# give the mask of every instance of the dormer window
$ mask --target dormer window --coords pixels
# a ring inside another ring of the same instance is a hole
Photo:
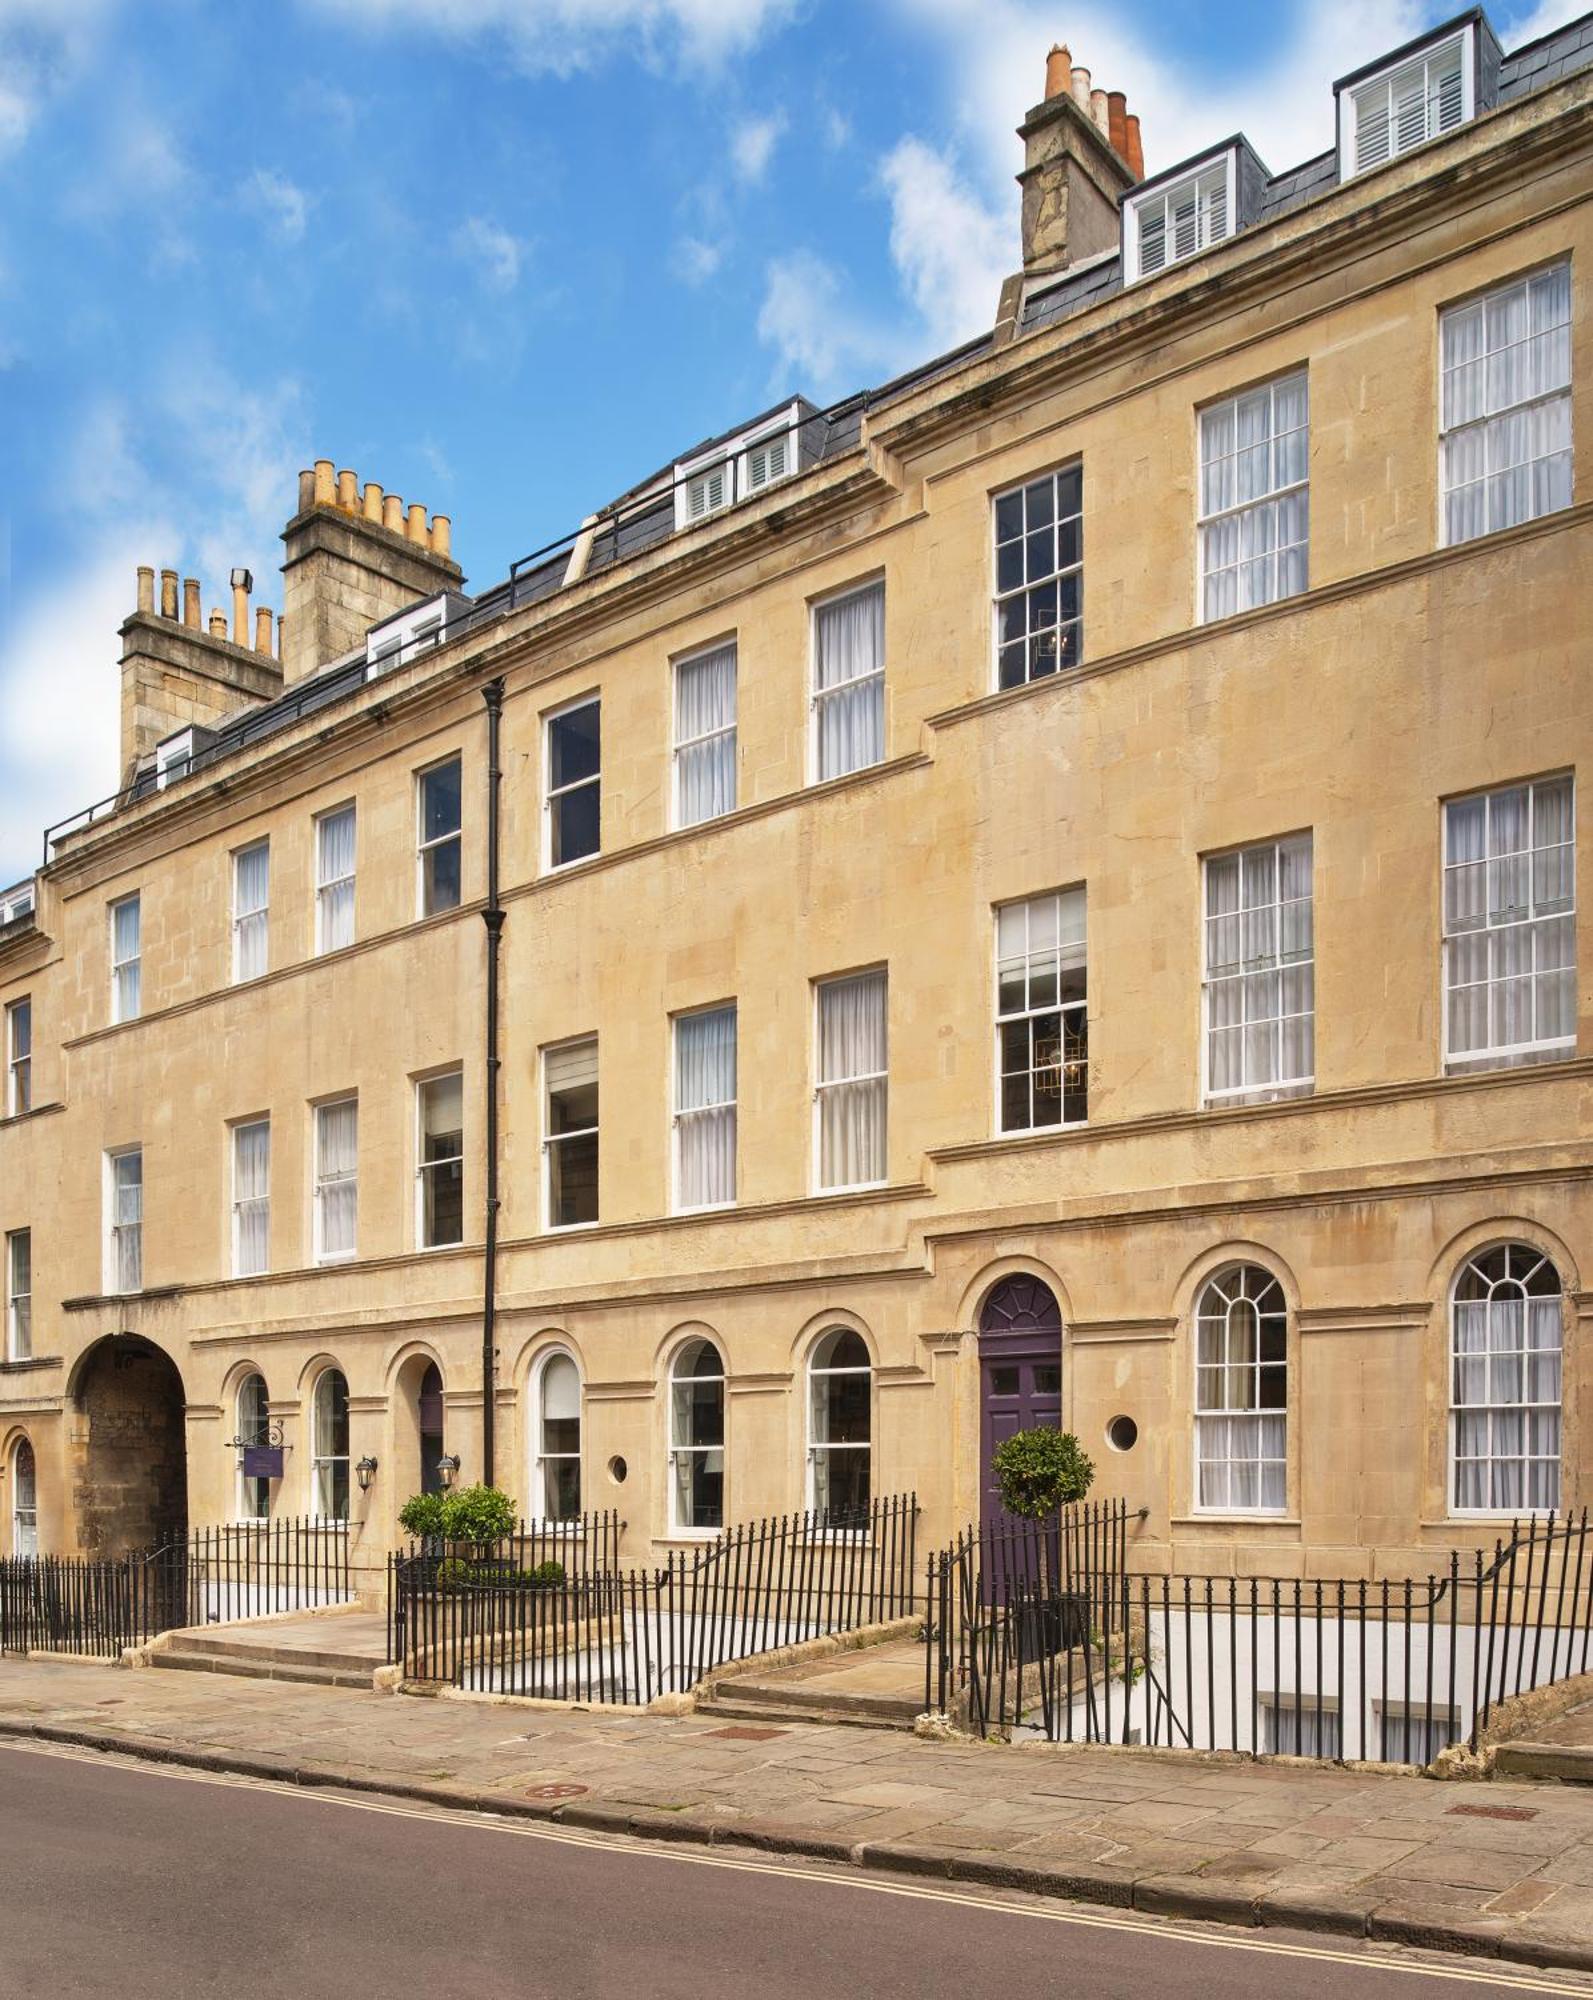
[[[799,399],[735,436],[716,441],[712,448],[674,466],[676,529],[688,528],[734,504],[754,497],[799,470],[798,436],[804,407]]]
[[[684,510],[686,523],[695,523],[729,505],[733,495],[734,476],[732,463],[725,461],[689,477],[685,484]]]
[[[750,493],[755,493],[786,476],[790,465],[790,438],[788,432],[782,432],[749,449],[746,455],[747,488]]]
[[[412,660],[444,643],[450,634],[450,628],[465,618],[472,601],[461,593],[446,592],[433,599],[426,600],[369,629],[366,641],[367,679],[373,679]]]
[[[1395,60],[1338,84],[1339,178],[1345,181],[1397,158],[1471,120],[1478,107],[1478,24],[1475,18],[1443,32],[1426,43],[1400,51]]]
[[[1242,135],[1236,135],[1214,151],[1173,168],[1134,189],[1124,199],[1122,213],[1123,280],[1127,285],[1194,257],[1226,241],[1255,220],[1260,194],[1269,181],[1266,170]]]

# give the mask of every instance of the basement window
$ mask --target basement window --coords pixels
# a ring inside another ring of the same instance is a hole
[[[1235,230],[1237,211],[1237,154],[1231,147],[1219,156],[1136,191],[1124,204],[1124,282],[1128,284],[1192,257],[1228,239]]]
[[[1401,52],[1395,61],[1337,85],[1339,178],[1343,182],[1397,158],[1469,121],[1476,114],[1477,22],[1471,20],[1423,45]]]

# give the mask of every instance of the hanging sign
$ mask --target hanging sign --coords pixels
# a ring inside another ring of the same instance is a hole
[[[280,1479],[284,1472],[284,1451],[281,1445],[253,1445],[244,1447],[242,1454],[242,1473],[246,1479]]]

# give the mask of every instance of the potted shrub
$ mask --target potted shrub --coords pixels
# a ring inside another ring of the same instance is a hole
[[[443,1579],[459,1580],[471,1564],[486,1560],[494,1544],[513,1534],[519,1524],[515,1503],[497,1488],[478,1485],[445,1492],[413,1495],[399,1513],[399,1524],[426,1547],[428,1553],[444,1550]]]
[[[1012,1434],[998,1446],[993,1462],[1004,1507],[1009,1513],[1042,1525],[1041,1537],[1042,1589],[1040,1599],[1021,1606],[1019,1644],[1026,1657],[1041,1658],[1078,1643],[1087,1627],[1088,1603],[1081,1594],[1062,1596],[1058,1585],[1056,1540],[1061,1509],[1085,1497],[1094,1478],[1094,1466],[1074,1435],[1049,1426],[1039,1426]]]

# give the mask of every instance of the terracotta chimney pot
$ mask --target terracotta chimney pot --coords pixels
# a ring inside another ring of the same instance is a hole
[[[140,612],[152,614],[154,609],[154,572],[151,566],[138,566],[137,571],[137,607]]]
[[[273,613],[267,606],[256,607],[255,620],[255,641],[254,650],[269,657],[272,653],[272,637]]]
[[[303,513],[315,504],[315,475],[312,469],[300,470],[298,486],[298,511]]]
[[[1065,45],[1054,44],[1048,55],[1045,76],[1045,100],[1050,100],[1069,91],[1071,87],[1071,54]]]
[[[1143,180],[1145,172],[1139,116],[1129,113],[1125,118],[1126,160],[1136,180]]]
[[[160,610],[161,616],[174,621],[177,616],[178,592],[178,581],[177,572],[172,569],[162,569],[161,576]]]
[[[320,459],[315,462],[313,472],[313,496],[315,504],[329,506],[335,504],[335,469],[332,460]]]
[[[389,531],[399,534],[404,533],[404,504],[401,497],[389,492],[384,498],[383,524]]]
[[[431,538],[430,545],[433,553],[445,557],[451,557],[451,524],[450,517],[440,514],[435,514],[432,519]]]
[[[408,509],[407,524],[407,536],[410,541],[424,547],[429,545],[426,510],[422,503],[411,503]]]
[[[185,626],[197,630],[201,628],[202,618],[200,585],[197,579],[185,578],[183,582],[183,622]]]
[[[363,488],[363,516],[368,521],[379,524],[382,518],[383,489],[379,484],[367,481]]]
[[[1127,121],[1126,94],[1122,92],[1109,92],[1107,97],[1108,107],[1108,134],[1112,145],[1121,158],[1127,159],[1126,125]]]
[[[224,611],[219,607],[213,607],[209,615],[208,630],[211,637],[224,640],[227,635],[227,623]]]
[[[357,489],[358,485],[357,477],[354,471],[342,468],[337,474],[337,505],[342,511],[354,512],[358,505]]]

